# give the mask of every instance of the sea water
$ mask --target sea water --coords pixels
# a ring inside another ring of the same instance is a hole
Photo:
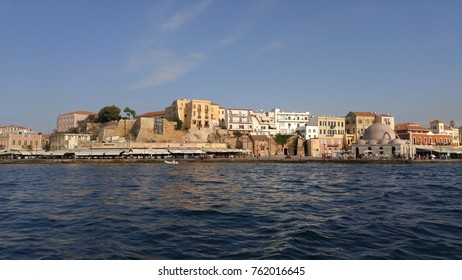
[[[462,164],[374,164],[266,163],[250,162],[246,163],[181,163],[177,165],[160,164],[62,164],[0,165],[0,259],[462,259]]]

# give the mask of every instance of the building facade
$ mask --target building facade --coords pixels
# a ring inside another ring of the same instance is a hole
[[[295,134],[297,127],[306,126],[310,119],[310,112],[284,112],[279,109],[273,109],[276,127],[278,133],[285,135]]]
[[[243,133],[249,133],[254,130],[253,129],[252,122],[252,117],[253,111],[249,109],[229,109],[229,108],[225,110],[225,128],[226,126],[229,131],[239,131]]]
[[[57,133],[59,134],[54,134],[50,136],[50,149],[51,151],[62,150],[70,150],[75,149],[82,145],[90,143],[90,135],[88,134],[81,134],[61,133]]]
[[[185,106],[183,127],[187,129],[195,127],[196,128],[205,128],[218,127],[219,125],[220,106],[207,100],[196,100],[194,99],[189,102]]]
[[[181,98],[183,99],[178,99],[174,101],[173,101],[171,106],[165,108],[165,118],[168,120],[174,120],[178,119],[184,122],[185,116],[185,110],[186,104],[190,102],[190,99],[186,98]]]
[[[220,120],[221,116],[224,120],[224,112],[222,113],[219,105],[207,100],[200,100],[183,98],[173,101],[172,105],[165,108],[165,118],[169,120],[173,120],[178,119],[183,122],[183,128],[187,129],[194,128],[203,128],[218,127],[220,124]]]
[[[78,126],[78,122],[84,120],[89,116],[91,115],[95,115],[97,114],[93,112],[83,111],[74,111],[76,112],[64,113],[59,115],[57,119],[57,124],[56,131],[59,132],[66,132],[73,128],[79,127]]]
[[[345,117],[335,116],[317,116],[310,120],[309,126],[313,127],[317,126],[318,136],[318,143],[315,141],[308,142],[318,146],[319,146],[319,151],[314,151],[315,152],[308,155],[313,156],[332,157],[336,157],[336,154],[344,150],[345,124]],[[312,151],[312,147],[308,147],[308,151]]]
[[[253,135],[262,135],[273,136],[277,134],[278,133],[275,122],[274,113],[275,112],[253,112],[251,117],[253,130],[251,133]]]
[[[345,117],[345,129],[347,134],[350,138],[350,142],[353,143],[357,142],[363,135],[365,130],[374,123],[375,117],[374,113],[368,112],[354,112],[350,111]]]
[[[0,126],[0,149],[11,150],[33,150],[42,149],[42,136],[33,131],[29,128],[13,125],[7,126]]]
[[[400,138],[403,139],[410,140],[412,144],[422,146],[452,146],[453,134],[436,134],[429,128],[425,128],[417,124],[413,123],[403,123],[395,125],[395,131]]]

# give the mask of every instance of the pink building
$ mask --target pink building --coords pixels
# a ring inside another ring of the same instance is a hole
[[[89,116],[91,115],[95,115],[97,114],[93,112],[83,111],[76,111],[74,112],[60,114],[57,119],[57,129],[56,127],[57,132],[66,132],[70,130],[68,129],[74,128],[78,126],[78,122],[84,120]]]
[[[42,140],[40,135],[28,128],[20,126],[12,125],[7,126],[0,126],[0,149],[11,150],[25,150],[29,149],[33,150],[42,149]]]

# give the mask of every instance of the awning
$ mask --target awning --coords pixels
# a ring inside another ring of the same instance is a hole
[[[130,155],[167,155],[170,153],[165,149],[132,149],[131,151],[126,154]]]
[[[194,150],[178,149],[172,150],[174,149],[170,150],[167,150],[172,154],[204,154],[205,152],[201,150]]]

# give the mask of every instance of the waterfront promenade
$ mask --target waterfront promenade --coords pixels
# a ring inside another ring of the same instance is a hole
[[[375,160],[371,159],[327,159],[312,157],[292,157],[288,158],[283,156],[274,156],[270,157],[245,157],[223,158],[193,158],[183,159],[175,158],[180,164],[197,163],[211,164],[216,163],[288,163],[309,163],[332,164],[336,163],[345,164],[412,164],[453,163],[462,163],[462,159],[435,159],[431,160],[411,159],[379,159]],[[164,164],[164,159],[155,159],[151,158],[141,159],[124,159],[119,159],[0,159],[0,164],[139,164],[146,163],[157,164],[155,163]]]

